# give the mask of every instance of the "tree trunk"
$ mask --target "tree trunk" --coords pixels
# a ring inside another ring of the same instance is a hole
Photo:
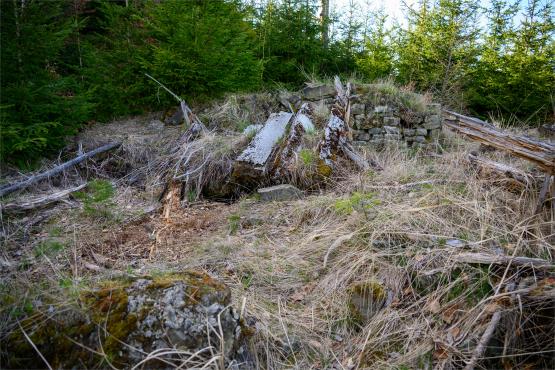
[[[330,5],[329,0],[321,0],[321,12],[320,17],[322,29],[322,39],[324,47],[327,48],[329,43],[329,19]]]

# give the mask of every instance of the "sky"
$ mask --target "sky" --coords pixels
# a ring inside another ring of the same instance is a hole
[[[408,5],[412,5],[416,0],[330,0],[330,8],[341,12],[349,8],[351,2],[353,2],[361,8],[364,9],[368,9],[375,11],[382,9],[388,16],[388,23],[392,23],[395,19],[403,23],[405,18],[403,2]]]

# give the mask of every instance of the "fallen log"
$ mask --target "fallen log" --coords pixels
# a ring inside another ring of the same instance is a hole
[[[31,197],[22,202],[16,202],[0,205],[0,209],[4,212],[12,212],[14,213],[27,211],[46,206],[53,203],[58,202],[66,198],[71,194],[80,190],[87,186],[87,184],[82,184],[82,185],[50,194]]]
[[[444,125],[476,141],[508,152],[514,155],[525,159],[532,162],[545,172],[552,175],[555,174],[555,145],[549,143],[523,136],[520,136],[502,131],[487,123],[475,118],[466,116],[450,111],[444,110]]]
[[[23,181],[0,188],[0,197],[2,197],[13,192],[24,189],[40,181],[58,174],[69,168],[86,160],[96,155],[116,148],[121,146],[122,142],[115,142],[107,144],[88,152],[78,156],[70,161],[66,162],[40,174],[32,176]]]
[[[528,188],[537,186],[539,179],[525,172],[514,167],[487,159],[478,157],[475,153],[470,153],[467,158],[471,165],[472,165],[483,175],[492,177],[497,181],[501,180],[508,181],[511,187],[520,188]]]

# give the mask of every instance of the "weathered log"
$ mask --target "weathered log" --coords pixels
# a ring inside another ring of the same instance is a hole
[[[24,189],[35,183],[58,174],[69,168],[86,160],[98,154],[111,150],[120,146],[123,142],[115,142],[107,144],[88,152],[78,156],[71,160],[55,167],[52,169],[31,177],[23,181],[0,188],[0,197],[4,196],[13,192]]]
[[[444,125],[474,140],[508,152],[514,155],[525,159],[532,162],[545,172],[551,174],[555,174],[555,145],[527,137],[505,132],[498,129],[491,125],[476,118],[469,117],[450,111],[444,110]]]
[[[293,113],[282,112],[271,114],[264,126],[256,135],[243,152],[239,155],[234,163],[234,167],[232,175],[232,181],[245,185],[252,184],[258,184],[263,177],[267,175],[273,163],[271,161],[276,145],[279,141],[285,135],[287,127],[293,116]]]
[[[15,202],[9,203],[2,205],[0,203],[0,209],[5,212],[22,212],[27,211],[46,206],[53,203],[58,202],[66,198],[71,194],[80,190],[87,186],[87,184],[83,184],[76,187],[71,188],[56,192],[51,194],[32,197],[27,197],[24,201],[20,202]]]
[[[500,264],[505,265],[510,263],[514,265],[523,266],[529,266],[540,269],[555,269],[555,264],[549,261],[540,258],[518,257],[514,257],[503,255],[494,255],[476,252],[477,253],[470,252],[468,253],[463,253],[453,256],[454,260],[460,263],[479,264]]]
[[[314,127],[311,120],[312,112],[312,108],[310,104],[304,103],[292,119],[288,137],[277,151],[273,163],[271,173],[272,171],[274,177],[280,177],[290,170],[293,165],[293,161],[301,149],[302,139],[309,127]]]
[[[495,180],[503,179],[504,181],[508,181],[510,186],[521,189],[537,185],[538,179],[530,174],[511,166],[490,160],[478,157],[475,153],[470,153],[468,156],[468,161],[480,171],[480,173],[486,176],[493,176]]]
[[[334,82],[337,95],[335,102],[331,109],[331,115],[324,133],[324,137],[319,144],[319,157],[320,159],[319,172],[324,175],[329,175],[333,170],[336,157],[341,154],[352,161],[359,169],[366,170],[371,166],[381,171],[380,166],[373,162],[369,164],[352,146],[350,142],[349,128],[350,108],[350,102],[352,86],[348,82],[345,88],[337,75]]]

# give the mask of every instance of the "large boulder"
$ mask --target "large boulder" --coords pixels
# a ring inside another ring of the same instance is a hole
[[[158,277],[148,276],[111,281],[101,288],[83,292],[79,296],[79,305],[59,305],[53,303],[39,309],[20,321],[20,326],[16,325],[8,336],[4,348],[7,354],[6,361],[1,361],[7,368],[44,368],[45,364],[38,354],[37,349],[53,368],[103,368],[109,365],[128,368],[142,361],[153,351],[168,349],[168,354],[162,357],[166,362],[151,359],[144,364],[145,368],[166,368],[170,363],[180,364],[186,354],[201,351],[195,361],[212,358],[211,350],[223,356],[228,363],[237,355],[244,352],[241,342],[244,332],[238,313],[230,306],[231,296],[229,288],[203,273],[182,272]],[[36,350],[30,345],[29,340],[36,346]]]

